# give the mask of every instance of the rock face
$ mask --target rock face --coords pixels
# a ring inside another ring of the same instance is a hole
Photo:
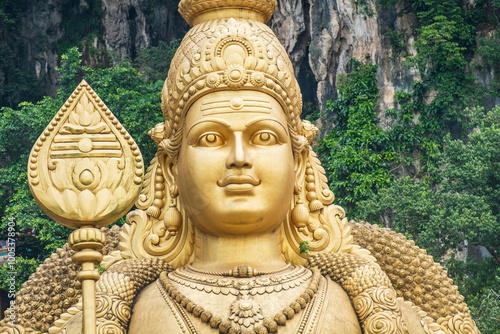
[[[135,58],[139,50],[152,44],[160,40],[166,41],[175,38],[181,38],[188,28],[187,24],[182,22],[177,11],[171,10],[165,1],[153,1],[154,5],[149,0],[102,0],[102,7],[105,13],[103,19],[103,23],[105,30],[103,37],[106,51],[115,52],[121,57],[126,58]]]
[[[20,43],[13,48],[19,57],[25,58],[31,64],[37,79],[40,79],[42,83],[50,87],[50,93],[56,93],[54,84],[58,81],[58,76],[55,70],[58,60],[58,54],[49,46],[55,43],[63,37],[63,33],[60,27],[62,19],[61,11],[55,10],[60,4],[58,0],[50,0],[47,5],[39,6],[29,6],[25,14],[21,20]]]
[[[149,45],[149,37],[146,33],[146,19],[138,0],[127,0],[121,1],[103,0],[104,16],[104,25],[105,29],[104,38],[106,49],[113,52],[117,52],[120,56],[130,58],[135,57],[138,50]]]
[[[411,6],[411,0],[397,0],[392,8],[378,8],[375,4],[376,0],[364,0],[364,8],[358,8],[354,0],[278,0],[278,7],[269,24],[285,47],[289,54],[300,83],[305,103],[312,102],[319,111],[325,108],[327,100],[335,100],[337,93],[336,87],[339,75],[346,71],[350,58],[363,59],[379,65],[378,78],[380,93],[380,122],[383,129],[391,125],[385,123],[384,110],[394,106],[394,91],[409,90],[416,74],[403,64],[403,53],[414,54],[413,44],[416,34],[412,27],[415,26],[416,18],[414,13],[408,10]],[[68,40],[67,26],[69,13],[75,18],[88,19],[90,8],[100,7],[99,31],[84,48],[85,61],[91,66],[109,59],[129,58],[134,59],[142,48],[175,38],[181,38],[189,28],[177,12],[176,1],[169,2],[160,0],[49,0],[45,1],[29,1],[21,21],[22,27],[15,52],[22,58],[26,60],[31,72],[55,94],[59,77],[55,70],[60,56],[55,45]],[[493,70],[476,55],[475,61],[478,80],[486,88],[493,79]],[[403,49],[395,50],[390,36],[406,35],[408,42]],[[0,69],[0,86],[3,77]],[[89,35],[78,37],[90,39]],[[367,10],[374,15],[366,15]],[[100,52],[90,52],[91,48]],[[500,101],[490,101],[491,105]]]
[[[415,17],[411,14],[404,14],[397,16],[408,5],[407,0],[397,2],[396,8],[388,9],[378,12],[374,0],[367,1],[367,7],[376,14],[370,16],[360,13],[360,9],[355,7],[352,0],[279,0],[278,9],[271,21],[271,26],[290,54],[291,59],[300,78],[300,70],[305,68],[310,71],[317,85],[314,96],[305,96],[305,100],[315,100],[321,110],[325,108],[327,100],[336,99],[336,85],[339,74],[344,73],[351,58],[362,59],[379,64],[378,78],[381,91],[381,110],[394,107],[393,94],[395,90],[409,89],[413,78],[412,72],[401,64],[403,59],[393,56],[393,48],[389,39],[385,34],[390,31],[400,31],[410,36],[414,35],[411,27]],[[410,44],[408,52],[413,52]]]
[[[17,36],[6,36],[0,33],[0,43],[7,44],[33,76],[40,81],[41,85],[48,87],[48,93],[53,95],[57,91],[59,75],[55,70],[60,59],[59,51],[65,49],[60,45],[73,46],[81,45],[82,40],[87,40],[83,45],[84,61],[91,66],[109,59],[130,58],[135,58],[140,50],[145,47],[156,44],[161,40],[169,41],[174,38],[181,38],[189,28],[177,12],[175,3],[159,0],[50,0],[46,1],[27,1],[19,23],[20,29],[13,32]],[[2,80],[5,76],[0,68],[0,84],[10,84]],[[98,52],[88,52],[92,49]],[[82,33],[75,37],[75,33]],[[105,53],[109,57],[102,57]]]

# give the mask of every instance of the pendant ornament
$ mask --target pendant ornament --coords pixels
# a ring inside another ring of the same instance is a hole
[[[179,291],[171,281],[166,273],[161,273],[159,281],[160,292],[163,289],[173,302],[195,317],[199,319],[214,329],[218,329],[220,333],[232,333],[236,331],[243,333],[260,333],[264,334],[277,332],[279,326],[285,326],[287,321],[290,320],[308,306],[308,305],[315,297],[320,285],[324,286],[319,270],[312,268],[313,276],[307,289],[297,299],[273,316],[267,318],[261,314],[261,306],[253,299],[249,293],[250,288],[249,281],[243,280],[239,283],[238,294],[237,300],[232,303],[230,307],[231,314],[227,320],[222,320],[221,316],[217,316],[191,300]]]

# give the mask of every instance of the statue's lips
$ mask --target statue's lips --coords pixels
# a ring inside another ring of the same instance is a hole
[[[218,186],[223,187],[229,191],[238,191],[238,192],[251,190],[254,187],[260,185],[261,181],[257,180],[253,177],[249,175],[230,175],[225,178],[221,181],[217,181]]]

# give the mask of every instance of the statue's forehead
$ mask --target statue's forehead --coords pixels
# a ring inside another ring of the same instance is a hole
[[[206,116],[218,114],[224,114],[238,112],[238,113],[251,112],[256,113],[271,114],[272,109],[272,105],[269,97],[241,96],[242,97],[216,97],[209,99],[203,100],[201,104],[201,111],[203,116]]]

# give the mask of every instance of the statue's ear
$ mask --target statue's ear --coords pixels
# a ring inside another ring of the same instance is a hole
[[[174,197],[178,195],[178,191],[177,178],[178,175],[177,170],[177,159],[174,159],[168,155],[165,155],[163,158],[162,168],[163,174],[167,183],[169,192],[171,197]]]
[[[301,191],[304,183],[307,161],[307,159],[309,151],[308,147],[303,147],[303,148],[299,153],[295,153],[294,156],[294,166],[296,178],[294,188],[295,194],[299,194]]]

